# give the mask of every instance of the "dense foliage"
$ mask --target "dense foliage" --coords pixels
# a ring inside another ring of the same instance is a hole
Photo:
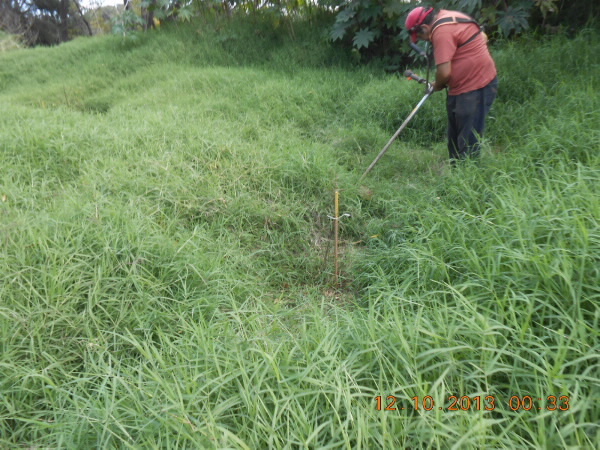
[[[328,31],[331,39],[355,49],[368,59],[385,57],[393,64],[397,64],[402,57],[397,50],[405,48],[406,33],[403,29],[404,20],[409,10],[421,3],[417,1],[383,0],[272,0],[268,1],[242,0],[192,0],[185,2],[178,0],[125,0],[120,11],[98,8],[102,16],[108,15],[112,20],[114,32],[125,36],[137,30],[147,30],[166,20],[188,21],[193,17],[245,15],[268,16],[274,26],[284,25],[293,35],[293,21],[326,15],[334,17],[335,23]],[[554,33],[562,29],[569,30],[577,29],[600,15],[600,4],[593,0],[432,0],[429,4],[437,7],[462,10],[480,20],[491,36],[507,37],[516,36],[528,29]],[[93,27],[90,22],[98,17],[93,8],[84,9],[78,0],[0,0],[0,29],[21,37],[24,42],[31,45],[49,45],[63,42],[77,36],[102,31],[102,27]]]
[[[408,50],[408,36],[404,25],[406,16],[417,5],[427,5],[442,9],[458,10],[469,14],[480,22],[492,39],[513,37],[531,29],[543,32],[555,33],[561,30],[576,30],[600,14],[600,3],[588,0],[575,0],[571,2],[555,0],[433,0],[428,2],[414,1],[401,2],[396,0],[346,0],[337,14],[335,23],[330,34],[334,41],[340,40],[360,51],[362,55],[370,59],[374,57],[384,58],[394,67],[403,59],[398,49]]]

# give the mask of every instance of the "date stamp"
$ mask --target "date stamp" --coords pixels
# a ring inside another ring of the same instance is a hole
[[[460,396],[452,395],[437,401],[431,396],[415,396],[411,398],[403,398],[393,395],[383,396],[375,396],[377,411],[398,411],[409,410],[418,411],[422,410],[427,411],[435,410],[448,411],[493,411],[499,409],[517,411],[566,411],[570,409],[570,397],[565,395],[559,396],[552,395],[541,397],[528,395],[522,396],[513,395],[507,400],[502,401],[493,395],[481,396]]]

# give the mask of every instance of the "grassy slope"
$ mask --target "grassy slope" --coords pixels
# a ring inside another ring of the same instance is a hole
[[[354,69],[310,31],[298,27],[294,43],[283,32],[240,25],[235,32],[206,25],[167,30],[126,43],[111,37],[75,41],[57,48],[17,51],[1,55],[0,212],[0,445],[83,447],[96,445],[216,447],[351,446],[597,446],[600,442],[599,289],[600,242],[598,63],[598,38],[584,33],[574,41],[524,42],[496,50],[502,91],[493,111],[483,163],[451,172],[445,168],[443,96],[435,96],[367,180],[369,194],[357,185],[360,175],[422,94],[418,87],[371,69]],[[347,245],[342,261],[345,289],[332,291],[331,216],[335,187],[342,189],[342,211],[352,213],[340,230]],[[510,411],[510,396],[570,396],[569,411]],[[495,411],[439,411],[451,395],[496,396]],[[374,396],[396,394],[405,412],[377,412]],[[436,402],[434,411],[414,410],[410,398],[431,395]]]

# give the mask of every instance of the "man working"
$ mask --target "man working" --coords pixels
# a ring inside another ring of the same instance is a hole
[[[406,26],[414,44],[419,39],[432,42],[435,62],[437,67],[434,90],[439,91],[448,87],[447,109],[448,113],[448,146],[451,163],[455,164],[457,160],[479,155],[480,151],[479,139],[483,136],[486,117],[497,95],[498,84],[496,67],[487,46],[487,37],[480,29],[479,25],[470,17],[457,11],[437,10],[433,8],[417,7],[410,12],[406,20]]]

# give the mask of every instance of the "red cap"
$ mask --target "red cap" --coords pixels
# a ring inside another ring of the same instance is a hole
[[[425,19],[428,15],[434,11],[434,8],[427,9],[423,7],[416,7],[408,14],[405,25],[411,37],[412,42],[416,43],[418,39],[417,36],[417,30],[420,25],[422,25]]]

